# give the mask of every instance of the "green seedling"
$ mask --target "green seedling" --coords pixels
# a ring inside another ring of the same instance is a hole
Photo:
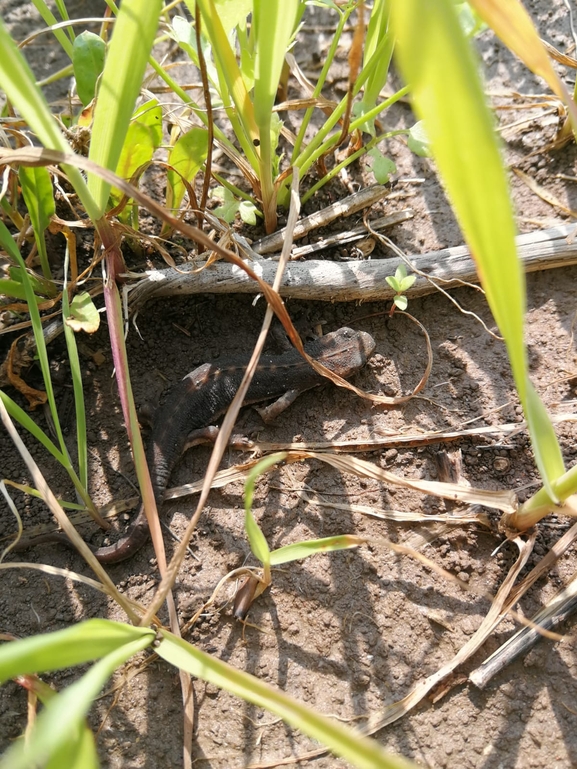
[[[397,268],[394,276],[390,276],[386,277],[386,281],[396,293],[393,299],[394,306],[403,311],[407,310],[408,300],[404,294],[415,283],[416,276],[412,275],[408,276],[405,265],[401,263]]]
[[[396,164],[390,158],[385,155],[376,147],[375,147],[367,151],[368,157],[372,159],[371,168],[373,173],[378,184],[387,184],[390,178],[390,176],[396,172]]]
[[[292,46],[305,5],[301,0],[282,3],[251,0],[236,4],[199,0],[201,42],[204,64],[199,59],[195,23],[178,16],[172,20],[171,35],[192,60],[206,75],[216,119],[213,126],[215,139],[242,172],[256,197],[261,203],[267,232],[274,230],[277,204],[287,206],[292,175],[290,167],[298,167],[301,179],[314,168],[322,168],[327,155],[349,139],[356,146],[336,168],[326,171],[308,194],[325,184],[341,169],[351,164],[373,146],[376,122],[379,115],[408,91],[403,89],[384,101],[380,95],[387,78],[393,44],[389,28],[389,4],[380,0],[375,4],[369,19],[364,55],[362,49],[362,20],[354,16],[358,32],[353,47],[349,92],[340,102],[327,109],[321,97],[345,27],[359,6],[355,0],[343,4],[327,3],[338,15],[337,28],[321,72],[310,97],[327,116],[308,144],[304,140],[316,107],[306,107],[292,147],[283,167],[283,146],[280,138],[285,124],[273,108],[285,66],[285,56]],[[207,126],[206,111],[192,101],[189,95],[178,92],[198,119]],[[220,125],[225,116],[236,137],[237,145],[230,143]],[[375,158],[375,174],[381,179],[391,173],[390,160],[387,171]],[[369,135],[369,145],[357,149],[362,130]],[[245,221],[255,221],[240,205],[238,211]],[[194,17],[194,3],[186,2]],[[234,210],[230,206],[225,216],[231,216]]]
[[[286,459],[286,453],[280,452],[266,457],[253,468],[247,478],[245,485],[245,528],[252,553],[262,565],[261,573],[252,572],[240,589],[235,600],[234,614],[239,619],[245,618],[252,603],[271,583],[271,567],[276,566],[318,554],[357,547],[366,543],[363,538],[352,535],[341,535],[299,542],[271,551],[265,537],[252,512],[255,485],[258,477],[274,465]]]
[[[254,204],[249,200],[238,200],[230,190],[224,186],[220,186],[211,190],[209,197],[222,201],[221,205],[214,209],[214,214],[228,223],[232,223],[235,219],[238,212],[243,222],[247,224],[252,225],[256,224],[257,218],[259,213]]]

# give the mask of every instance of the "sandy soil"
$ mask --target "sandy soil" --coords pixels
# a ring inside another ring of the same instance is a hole
[[[462,591],[417,562],[375,546],[313,558],[276,572],[272,588],[253,606],[245,633],[228,608],[203,618],[189,637],[197,646],[280,687],[322,711],[355,724],[406,695],[413,685],[449,660],[477,629],[490,605],[487,599]],[[573,639],[556,646],[547,640],[495,678],[484,692],[457,680],[448,694],[377,733],[380,743],[426,767],[500,768],[577,766],[576,656]],[[265,427],[252,409],[242,413],[239,429],[268,441],[349,439],[383,435],[387,430],[456,429],[467,423],[493,425],[522,420],[503,345],[441,294],[410,302],[410,310],[429,331],[436,360],[424,396],[399,409],[381,409],[330,386],[306,393],[272,425]],[[202,362],[251,348],[265,309],[247,298],[205,296],[149,302],[127,340],[137,403],[157,399],[163,389]],[[355,512],[323,507],[303,500],[303,490],[312,500],[427,512],[445,509],[438,500],[337,473],[317,462],[285,467],[259,482],[254,510],[272,547],[307,538],[347,532],[404,542],[427,528],[388,524]],[[181,766],[182,722],[178,676],[158,660],[123,682],[116,698],[99,699],[91,714],[104,767],[130,769]],[[195,680],[195,765],[221,768],[273,763],[310,749],[312,743],[270,715]],[[534,384],[554,413],[572,410],[575,393],[567,374],[575,374],[574,321],[577,268],[531,274],[528,279],[527,341]],[[91,452],[91,492],[98,505],[133,495],[134,474],[114,386],[105,325],[82,344]],[[289,301],[292,316],[326,321],[327,330],[349,325],[372,333],[378,352],[355,380],[360,387],[389,394],[411,391],[426,364],[423,340],[413,325],[398,317],[388,320],[382,304],[326,305]],[[189,619],[225,572],[244,563],[249,551],[242,524],[242,485],[213,492],[174,590],[181,621]],[[115,605],[84,587],[30,571],[9,570],[2,573],[2,630],[22,636],[60,629],[88,616],[123,618]],[[388,233],[409,255],[463,242],[429,160],[413,156],[399,140],[386,148],[398,167],[398,183],[383,208],[386,213],[411,205],[416,216]],[[481,437],[452,443],[447,450],[462,457],[463,479],[478,487],[517,490],[522,499],[531,492],[537,476],[527,435],[523,432],[505,438]],[[494,593],[517,555],[510,543],[493,554],[503,538],[474,525],[438,538],[422,552],[473,587]],[[575,210],[575,186],[556,174],[575,175],[576,147],[532,155],[554,135],[536,108],[533,122],[507,142],[507,158]],[[537,94],[545,89],[486,32],[479,40],[489,92]],[[128,562],[109,567],[111,576],[132,599],[148,603],[159,579],[150,544]],[[380,466],[407,477],[437,478],[436,446],[419,449],[390,448],[366,456]],[[564,3],[539,1],[526,3],[544,37],[565,53],[573,47]],[[561,213],[539,199],[511,175],[520,232],[564,221]],[[26,694],[14,683],[0,689],[0,751],[17,737],[26,723]],[[530,616],[577,570],[577,557],[573,549],[522,601],[521,610]],[[65,549],[45,545],[27,553],[25,558],[89,573],[80,558]],[[174,486],[201,478],[210,450],[198,447],[182,459],[171,479]],[[17,38],[38,25],[29,5],[4,1],[0,9]],[[535,549],[523,574],[534,565],[569,526],[567,518],[541,523]],[[195,505],[194,498],[165,503],[161,516],[178,537]],[[452,292],[454,300],[495,328],[482,294],[466,287]],[[512,633],[514,622],[507,619],[462,672],[466,675]],[[26,481],[22,463],[4,439],[0,451],[1,476]],[[56,466],[30,441],[30,449],[61,495],[71,497],[71,490]],[[29,51],[33,63],[58,67],[56,46],[44,36]],[[575,427],[563,422],[557,429],[567,466],[576,463]],[[28,526],[49,519],[44,507],[23,499],[19,508]],[[313,34],[313,21],[305,32],[312,63],[322,53],[330,32]],[[342,178],[310,204],[306,212],[349,193]],[[412,123],[409,107],[401,104],[386,118],[392,128]],[[77,670],[45,677],[59,689],[74,680]],[[528,113],[497,111],[501,124],[512,123]],[[64,414],[70,407],[69,389],[62,385],[58,395]],[[330,756],[315,761],[316,768],[345,766]],[[96,12],[96,3],[77,3],[76,15]],[[7,509],[1,506],[1,531],[13,527]],[[371,180],[365,168],[350,173],[353,180]],[[128,255],[133,269],[144,268],[144,260]],[[86,536],[96,544],[102,535],[88,528]],[[242,456],[232,451],[224,461],[234,464]],[[388,257],[378,244],[371,258]],[[105,355],[100,366],[91,357],[99,351]],[[52,352],[56,361],[63,355],[58,343]],[[73,415],[67,421],[73,446]],[[430,618],[441,611],[444,625]]]

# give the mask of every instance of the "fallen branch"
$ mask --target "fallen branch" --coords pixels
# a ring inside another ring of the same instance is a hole
[[[339,262],[313,260],[287,264],[279,294],[285,297],[330,301],[381,300],[392,299],[395,292],[386,282],[386,278],[394,274],[402,259],[395,258]],[[148,271],[139,283],[129,289],[129,304],[133,310],[152,297],[209,293],[238,293],[255,294],[259,292],[259,286],[237,267],[229,263],[217,262],[207,267],[205,262],[195,262],[192,268],[156,270]],[[478,282],[476,269],[467,247],[461,246],[409,257],[411,264],[427,277],[420,275],[411,289],[405,293],[410,298],[432,293],[438,290],[434,283],[441,283],[445,289],[457,286],[464,282]],[[549,269],[577,264],[577,243],[568,242],[568,236],[574,232],[576,225],[565,225],[517,237],[519,257],[526,272]],[[267,283],[272,283],[277,267],[277,261],[264,259],[251,264],[256,273]]]

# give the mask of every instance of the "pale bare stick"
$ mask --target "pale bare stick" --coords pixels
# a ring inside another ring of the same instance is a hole
[[[339,262],[313,260],[300,262],[291,262],[287,265],[279,290],[280,296],[324,301],[391,300],[395,293],[385,280],[405,261],[397,256],[392,258]],[[220,262],[198,272],[199,262],[194,263],[194,273],[169,269],[149,271],[130,291],[129,304],[132,309],[154,296],[181,295],[208,293],[238,293],[255,294],[260,291],[258,285],[236,266]],[[414,285],[405,294],[410,298],[430,294],[438,290],[430,281],[442,282],[445,289],[456,287],[466,282],[479,282],[476,269],[467,247],[460,246],[419,255],[409,255],[410,262],[423,275],[418,275]],[[520,236],[516,239],[521,263],[526,272],[570,266],[577,263],[577,243],[567,243],[567,237],[575,230],[575,225],[565,225]],[[264,259],[252,264],[255,271],[265,282],[272,283],[277,267],[275,260]]]

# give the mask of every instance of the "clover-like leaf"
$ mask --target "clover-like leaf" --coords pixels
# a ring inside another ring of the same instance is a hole
[[[419,121],[410,128],[407,143],[409,149],[415,154],[421,157],[426,157],[430,156],[430,146],[428,137],[426,133],[423,121]]]
[[[99,329],[100,315],[91,298],[87,292],[82,292],[74,296],[70,304],[70,313],[64,322],[76,332],[83,330],[87,333],[94,333]]]

